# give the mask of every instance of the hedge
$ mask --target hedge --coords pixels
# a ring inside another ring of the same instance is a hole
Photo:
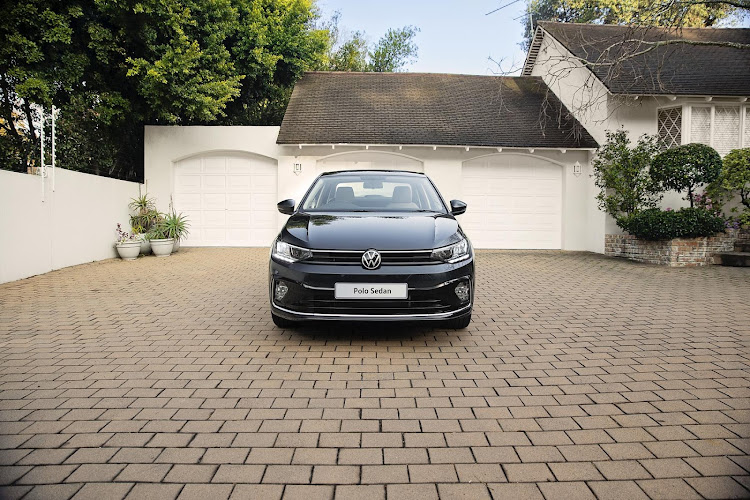
[[[648,240],[664,240],[668,239],[710,236],[724,231],[725,224],[722,218],[703,208],[684,208],[678,211],[664,211],[655,208],[640,211],[618,219],[617,223],[623,229],[636,237]]]

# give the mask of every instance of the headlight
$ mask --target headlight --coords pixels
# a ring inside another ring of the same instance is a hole
[[[273,246],[271,255],[277,259],[285,262],[292,263],[312,257],[312,253],[310,250],[292,245],[282,241],[277,240]]]
[[[438,260],[449,263],[453,263],[468,259],[470,255],[468,240],[463,239],[457,243],[444,247],[433,250],[431,257],[435,260]]]

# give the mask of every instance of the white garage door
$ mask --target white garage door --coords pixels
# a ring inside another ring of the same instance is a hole
[[[174,171],[175,188],[174,205],[177,212],[182,212],[190,218],[190,233],[183,245],[190,246],[269,246],[277,232],[276,199],[277,167],[274,161],[238,153],[213,153],[183,160],[175,164]]]
[[[476,248],[526,249],[560,249],[562,241],[562,168],[538,158],[515,155],[499,155],[465,162],[463,166],[463,200],[469,205],[466,214],[459,217],[459,221]]]

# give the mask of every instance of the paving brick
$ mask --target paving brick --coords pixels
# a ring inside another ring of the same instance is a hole
[[[334,490],[334,486],[312,485],[290,485],[285,487],[283,498],[283,500],[330,500],[333,498]]]
[[[493,499],[494,500],[519,499],[517,500],[545,500],[537,485],[533,483],[514,483],[510,484],[492,484],[488,486]]]
[[[131,464],[124,467],[124,468],[115,479],[115,481],[122,482],[152,482],[154,483],[161,482],[167,474],[172,466],[167,464]]]
[[[508,464],[504,465],[504,469],[509,482],[530,482],[553,481],[554,477],[548,466],[546,464],[538,463],[530,463],[528,464]]]
[[[308,465],[268,465],[263,478],[263,483],[282,484],[310,484],[312,473],[312,466]]]
[[[126,499],[129,500],[172,500],[176,499],[183,487],[183,485],[173,484],[136,484],[130,491]]]
[[[491,498],[487,486],[483,484],[438,484],[438,492],[441,500],[490,500]]]
[[[100,482],[110,482],[124,469],[125,465],[119,464],[83,464],[74,471],[66,480],[66,482],[73,483]]]
[[[734,499],[749,498],[749,491],[732,478],[724,476],[725,477],[710,477],[690,478],[686,479],[687,483],[700,494],[709,499]]]
[[[648,496],[644,492],[634,481],[592,481],[588,482],[589,488],[593,491],[598,500],[616,500],[626,498],[629,500],[648,500]]]
[[[389,484],[386,488],[388,500],[412,500],[416,499],[425,500],[438,500],[438,493],[436,485],[432,484]]]
[[[35,486],[29,491],[24,498],[27,498],[33,500],[67,500],[73,497],[83,486],[79,484],[72,485],[60,484],[51,484],[49,485],[41,485]],[[1,498],[5,499],[10,497],[2,496]]]
[[[266,468],[264,465],[220,465],[212,479],[213,483],[247,483],[251,484],[260,483]]]
[[[204,500],[208,499],[215,500],[227,500],[232,492],[233,485],[229,484],[187,484],[182,490],[177,500]]]
[[[85,484],[72,498],[72,500],[99,500],[103,499],[112,500],[120,500],[126,497],[126,496],[133,486],[133,484],[114,484],[92,483],[90,484]]]
[[[316,465],[313,469],[312,483],[317,484],[355,484],[359,483],[360,475],[360,468],[356,466],[350,466],[342,465],[338,466],[326,465]]]
[[[282,497],[284,486],[282,485],[258,485],[238,484],[233,488],[230,500],[255,500],[259,499],[268,500],[280,500]]]
[[[693,500],[703,498],[695,490],[682,479],[655,479],[653,480],[641,480],[636,482],[640,487],[652,500]]]
[[[551,483],[539,483],[538,486],[545,498],[564,500],[597,500],[588,487],[585,482],[553,482]]]
[[[219,467],[215,465],[191,465],[180,464],[173,466],[163,481],[167,483],[209,483]]]

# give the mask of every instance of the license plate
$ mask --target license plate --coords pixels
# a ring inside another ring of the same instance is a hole
[[[406,299],[408,296],[408,291],[407,284],[403,283],[390,284],[386,283],[373,284],[371,283],[335,283],[335,299]]]

